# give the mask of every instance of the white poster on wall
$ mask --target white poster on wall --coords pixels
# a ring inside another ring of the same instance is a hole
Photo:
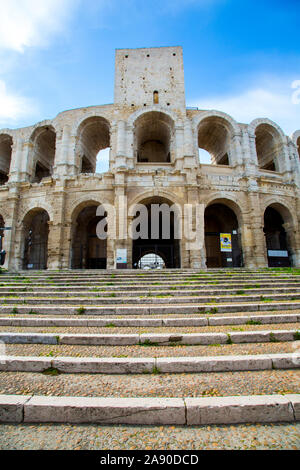
[[[116,260],[117,264],[123,264],[127,263],[127,249],[117,249],[117,258]]]

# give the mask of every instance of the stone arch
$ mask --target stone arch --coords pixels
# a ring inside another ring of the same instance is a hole
[[[96,206],[100,206],[108,203],[104,201],[100,201],[93,197],[85,197],[87,196],[75,201],[74,202],[71,206],[69,221],[72,222],[76,219],[80,212],[87,207],[92,205]]]
[[[52,176],[55,163],[56,145],[56,140],[57,132],[51,121],[43,121],[36,126],[32,132],[29,140],[31,144],[31,156],[30,160],[31,168],[31,178],[32,182],[40,182],[43,178]]]
[[[163,198],[167,200],[172,204],[176,204],[182,208],[185,202],[184,200],[170,191],[160,188],[159,190],[155,189],[149,190],[142,193],[137,194],[135,197],[129,200],[129,207],[130,207],[135,204],[141,203],[141,201],[145,200],[150,198],[159,197]]]
[[[128,127],[132,127],[136,124],[135,123],[142,115],[147,114],[151,112],[158,112],[164,114],[169,117],[169,119],[173,121],[175,127],[175,123],[179,120],[176,114],[171,110],[164,107],[160,105],[154,105],[152,106],[147,106],[146,109],[141,109],[136,111],[130,115],[127,121]]]
[[[204,215],[206,261],[207,268],[222,267],[243,267],[243,256],[241,230],[243,222],[242,210],[239,204],[231,198],[227,198],[222,195],[215,194],[210,197],[206,204]],[[225,246],[223,239],[227,239],[228,243],[227,249]],[[225,238],[222,234],[226,234]]]
[[[244,222],[243,209],[244,209],[241,204],[237,201],[238,200],[229,194],[225,194],[215,193],[209,196],[209,197],[205,202],[205,204],[206,208],[213,204],[223,204],[229,207],[235,214],[238,220],[239,226],[242,226]]]
[[[18,218],[17,229],[18,227],[19,229],[28,213],[33,213],[33,211],[44,211],[48,213],[49,217],[49,222],[53,222],[54,212],[54,211],[51,205],[45,201],[43,201],[38,199],[34,201],[33,201],[25,206],[20,213]]]
[[[35,207],[26,213],[22,220],[21,247],[21,253],[22,267],[23,269],[42,270],[47,269],[48,253],[48,245],[49,229],[50,217],[47,211],[40,207]]]
[[[291,138],[292,138],[293,143],[294,143],[297,148],[299,158],[300,160],[300,130],[299,130],[295,132],[294,132]]]
[[[174,120],[170,117],[168,113],[162,112],[157,109],[142,113],[135,119],[133,132],[134,134],[134,155],[137,162],[142,163],[171,163],[174,159],[175,145],[174,147],[175,129]]]
[[[286,223],[292,224],[295,228],[297,225],[297,219],[295,214],[294,216],[286,201],[282,200],[279,196],[279,198],[273,197],[268,197],[263,201],[262,208],[262,222],[263,220],[263,215],[265,211],[268,207],[271,207],[277,210],[280,214],[284,220],[285,224]]]
[[[97,157],[102,150],[111,148],[111,124],[105,117],[95,114],[92,115],[81,120],[77,127],[75,153],[76,164],[80,173],[96,173]]]
[[[279,125],[270,119],[266,118],[258,118],[251,121],[251,122],[248,127],[249,133],[254,136],[256,128],[260,125],[263,124],[269,125],[270,127],[274,128],[280,136],[283,142],[285,141],[286,137],[283,131]]]
[[[193,121],[194,129],[197,131],[201,122],[209,117],[216,117],[222,119],[226,122],[228,127],[233,134],[237,134],[240,133],[240,129],[238,124],[236,120],[226,113],[220,111],[214,110],[208,110],[196,115],[193,119]]]
[[[197,148],[199,148],[199,156],[201,161],[201,152],[205,151],[210,155],[212,165],[213,164],[226,165],[233,165],[234,161],[233,152],[233,137],[241,132],[237,123],[230,116],[225,113],[214,111],[208,111],[203,113],[202,113],[194,118],[194,127],[197,140]]]
[[[2,133],[1,131],[0,136],[0,185],[3,185],[8,182],[10,170],[12,154],[13,140],[13,138],[11,134],[7,133]]]
[[[286,204],[273,198],[266,200],[263,209],[263,223],[268,261],[269,267],[286,267],[292,265],[296,252],[296,239],[297,223]]]
[[[282,171],[283,166],[282,162],[283,154],[283,148],[286,138],[281,128],[271,120],[259,118],[251,122],[249,129],[250,134],[254,135],[255,139],[257,158],[259,168],[263,170],[277,171],[278,172]]]
[[[97,208],[101,205],[106,206],[93,199],[88,199],[90,200],[81,201],[73,210],[71,214],[72,223],[70,252],[71,268],[74,269],[106,269],[107,265],[107,240],[100,239],[97,235],[97,224],[104,219],[107,219],[107,213],[100,217],[97,214]]]
[[[132,200],[129,210],[130,216],[133,220],[139,217],[140,208],[134,209],[135,204],[141,204],[146,207],[146,217],[148,222],[144,233],[145,237],[139,237],[132,240],[132,259],[133,267],[137,269],[139,260],[146,254],[151,253],[157,254],[163,258],[167,268],[179,268],[181,263],[181,248],[180,240],[178,234],[179,221],[181,224],[181,217],[182,213],[181,208],[178,203],[174,203],[170,197],[164,197],[161,193],[157,194],[147,192],[142,194],[135,198],[135,203]],[[168,213],[163,215],[152,216],[153,205],[160,205],[165,204],[173,209],[170,212],[167,207]],[[152,230],[155,225],[156,229],[156,235],[154,235]]]

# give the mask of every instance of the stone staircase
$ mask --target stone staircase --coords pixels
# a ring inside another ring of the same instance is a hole
[[[187,425],[281,422],[300,421],[300,270],[215,270],[205,271],[184,270],[142,271],[59,271],[4,273],[0,276],[0,423],[73,423]]]

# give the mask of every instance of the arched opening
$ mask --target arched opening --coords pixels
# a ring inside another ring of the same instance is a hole
[[[47,269],[48,249],[49,221],[49,216],[46,210],[38,208],[30,211],[25,217],[23,223],[24,250],[23,257],[23,269],[27,270],[42,270]]]
[[[0,185],[2,185],[6,184],[9,178],[10,167],[11,161],[12,149],[13,141],[11,136],[5,134],[1,134],[3,135],[0,135]]]
[[[33,146],[33,165],[32,182],[39,183],[44,178],[52,176],[55,159],[56,143],[56,134],[53,128],[46,126],[37,130],[32,138]]]
[[[229,160],[231,136],[229,125],[223,118],[212,116],[201,121],[198,130],[198,142],[200,163],[209,163],[219,165],[230,165],[230,158]],[[209,153],[211,161],[208,162],[207,154],[204,153],[203,150]]]
[[[79,159],[79,172],[85,174],[92,174],[98,172],[106,171],[108,166],[110,143],[110,126],[107,120],[101,117],[91,117],[84,121],[79,128],[76,153]]]
[[[206,208],[205,213],[205,235],[206,257],[206,263],[208,268],[223,267],[243,267],[243,259],[238,220],[234,211],[224,204],[220,203],[214,203]]]
[[[172,159],[172,142],[174,130],[173,122],[169,116],[159,112],[151,112],[144,114],[138,118],[135,124],[134,137],[135,135],[135,151],[137,162],[144,163],[169,163]]]
[[[107,240],[103,240],[98,238],[96,229],[99,222],[106,218],[106,213],[104,217],[99,217],[95,214],[99,205],[92,204],[83,208],[79,213],[73,222],[72,252],[71,255],[71,269],[106,269],[107,263]]]
[[[143,269],[147,270],[154,269],[164,269],[166,266],[164,259],[157,253],[152,253],[145,254],[139,259],[138,264],[138,269]]]
[[[279,164],[278,160],[280,152],[281,142],[280,136],[277,131],[271,125],[267,124],[260,124],[256,129],[255,135],[256,137],[256,147],[258,163],[259,168],[263,170],[274,171],[279,171]]]
[[[297,140],[297,145],[299,158],[300,160],[300,135]]]
[[[288,237],[284,225],[284,220],[281,214],[278,209],[270,205],[266,210],[264,216],[264,232],[266,240],[267,253],[268,257],[268,263],[269,267],[287,267],[291,266],[291,256]]]
[[[166,268],[180,268],[180,246],[179,237],[177,233],[178,224],[177,220],[178,214],[176,210],[170,210],[173,204],[165,198],[159,197],[154,197],[143,200],[141,203],[145,208],[145,224],[142,228],[141,210],[138,210],[135,215],[134,224],[137,233],[133,238],[133,245],[132,258],[133,268],[138,268],[139,261],[146,255],[151,253],[162,258]]]

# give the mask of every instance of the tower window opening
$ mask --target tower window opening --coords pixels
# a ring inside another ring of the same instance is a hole
[[[158,91],[154,91],[153,94],[153,103],[155,104],[159,104],[159,95]]]

